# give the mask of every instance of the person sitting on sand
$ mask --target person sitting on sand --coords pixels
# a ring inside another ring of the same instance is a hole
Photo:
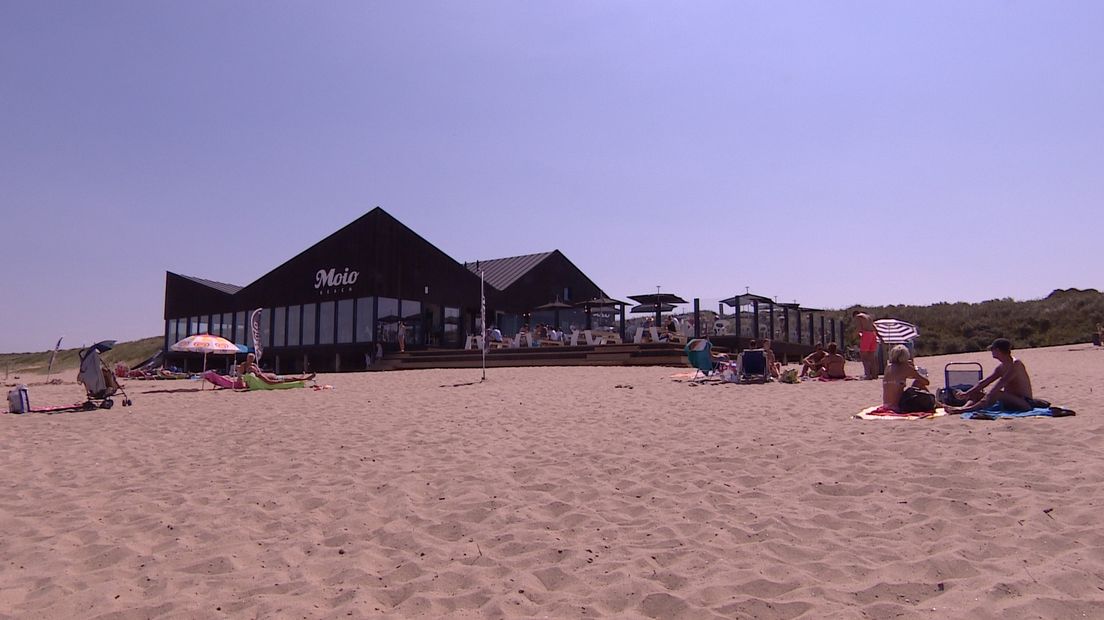
[[[771,348],[771,340],[767,338],[762,340],[761,346],[765,353],[767,360],[768,367],[771,377],[776,379],[780,377],[781,373],[781,363],[778,362]]]
[[[946,407],[947,413],[960,413],[988,408],[998,402],[1005,411],[1028,411],[1035,408],[1031,383],[1025,366],[1022,361],[1011,355],[1011,342],[1004,338],[997,338],[989,347],[992,357],[1000,362],[992,374],[965,392],[956,391],[955,396],[967,403],[960,407]],[[994,387],[986,395],[985,388],[995,382]]]
[[[900,411],[900,401],[909,379],[913,380],[912,387],[924,389],[928,386],[929,380],[917,371],[908,348],[903,345],[896,345],[890,350],[888,363],[882,379],[883,385],[883,407],[895,411]]]
[[[838,351],[838,345],[834,342],[827,344],[827,352],[820,361],[819,366],[824,377],[835,379],[846,379],[845,364],[846,360]]]
[[[800,377],[811,376],[817,377],[820,372],[820,362],[827,354],[824,349],[824,345],[818,342],[815,346],[814,351],[807,356],[802,361],[802,368],[800,373]]]
[[[254,353],[249,353],[245,361],[238,366],[238,370],[240,375],[251,373],[266,383],[275,385],[276,384],[287,383],[299,381],[306,381],[314,379],[315,373],[282,376],[262,371],[256,362]]]

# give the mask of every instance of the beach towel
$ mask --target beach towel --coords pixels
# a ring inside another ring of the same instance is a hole
[[[305,387],[305,381],[299,381],[271,384],[260,379],[254,374],[250,373],[243,376],[244,381],[249,390],[271,390],[286,389],[301,388]]]
[[[241,390],[246,389],[245,383],[239,378],[233,378],[219,374],[213,370],[208,370],[203,374],[203,378],[209,382],[220,388],[227,389],[236,389]]]
[[[998,402],[988,408],[976,411],[966,412],[961,414],[961,419],[988,420],[1003,418],[1046,417],[1064,417],[1076,415],[1074,411],[1066,408],[1054,406],[1046,407],[1037,407],[1031,410],[1025,411],[1004,411]]]
[[[912,420],[929,419],[946,416],[947,412],[942,408],[938,408],[931,412],[909,413],[902,413],[880,406],[872,406],[864,409],[854,416],[856,419],[873,420]]]
[[[851,381],[858,380],[858,377],[829,377],[823,374],[819,374],[814,380],[826,382],[843,381]]]

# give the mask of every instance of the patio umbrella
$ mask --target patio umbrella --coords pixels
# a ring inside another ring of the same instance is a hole
[[[629,296],[629,298],[637,302],[641,305],[652,305],[655,312],[655,320],[657,326],[661,321],[661,313],[668,310],[661,310],[662,306],[667,305],[684,304],[689,302],[677,295],[669,293],[658,292],[645,294]]]
[[[240,352],[239,346],[226,339],[208,334],[198,334],[187,337],[172,345],[169,349],[179,352],[203,353],[203,372],[207,370],[207,354],[235,355]]]
[[[633,307],[629,311],[630,314],[645,314],[655,312],[657,311],[657,305],[652,304],[641,304]],[[658,312],[670,312],[674,310],[676,306],[672,304],[660,304],[658,307]]]
[[[575,304],[584,308],[586,319],[586,329],[591,329],[592,313],[592,309],[603,307],[624,307],[626,302],[609,298],[603,294],[598,297]]]
[[[562,309],[570,309],[574,307],[573,305],[563,302],[557,297],[554,301],[536,307],[535,310],[552,310],[554,315],[554,325],[558,330],[559,326],[559,311]]]
[[[895,319],[890,318],[888,319],[880,319],[873,322],[880,339],[885,343],[890,344],[902,344],[911,341],[919,336],[919,331],[915,325]]]

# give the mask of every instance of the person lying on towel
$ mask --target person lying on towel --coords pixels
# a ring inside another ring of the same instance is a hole
[[[907,380],[912,379],[912,387],[925,390],[930,381],[918,372],[911,357],[908,348],[903,345],[896,345],[890,350],[888,363],[883,376],[883,407],[895,411],[901,411],[901,398],[905,392]]]
[[[277,384],[311,380],[315,377],[315,373],[311,373],[302,375],[290,375],[282,376],[262,371],[256,363],[254,353],[249,353],[245,361],[238,366],[239,374],[244,375],[249,373],[253,374],[263,381],[270,384]]]
[[[989,347],[993,358],[1000,362],[992,374],[965,392],[956,391],[955,395],[962,400],[967,401],[965,405],[958,407],[946,407],[947,413],[961,413],[985,409],[999,402],[1003,410],[1012,412],[1033,410],[1036,406],[1029,375],[1022,361],[1012,356],[1011,342],[1004,338],[997,338]],[[984,389],[995,382],[994,386],[987,394]]]

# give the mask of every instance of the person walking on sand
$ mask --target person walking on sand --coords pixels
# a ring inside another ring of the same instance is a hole
[[[856,309],[852,314],[856,322],[859,339],[860,358],[864,367],[864,374],[863,379],[873,380],[878,378],[880,374],[876,361],[879,339],[872,318],[866,313]]]
[[[1011,355],[1011,343],[1008,339],[998,338],[989,347],[993,358],[999,361],[998,366],[991,375],[964,392],[956,392],[956,396],[967,402],[962,407],[946,407],[947,413],[960,413],[985,409],[998,402],[1006,411],[1028,411],[1036,407],[1031,384],[1025,365],[1021,361]],[[986,394],[984,389],[995,381],[996,385]]]

